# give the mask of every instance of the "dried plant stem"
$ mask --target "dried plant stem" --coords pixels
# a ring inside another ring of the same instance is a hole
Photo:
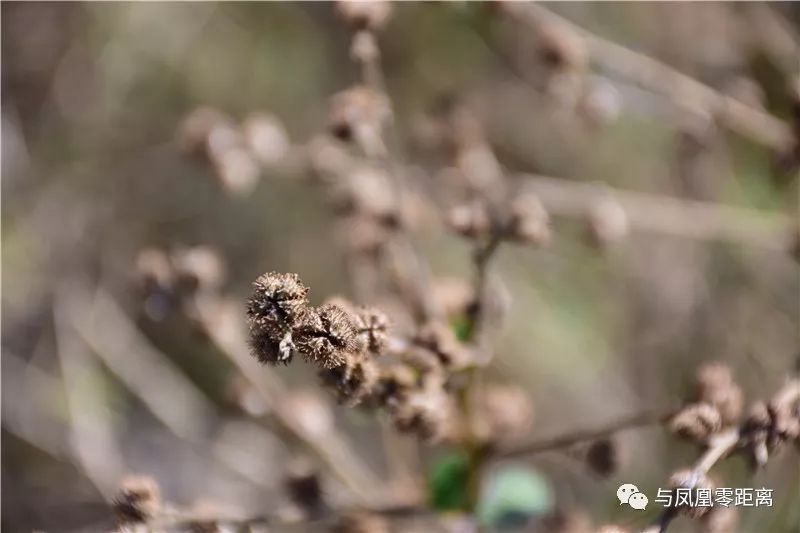
[[[603,38],[569,21],[536,2],[510,2],[509,9],[514,15],[537,31],[544,25],[558,25],[581,37],[587,46],[590,57],[598,65],[615,72],[671,99],[677,105],[710,112],[729,128],[754,141],[777,150],[782,150],[788,147],[792,141],[792,132],[784,122],[765,112],[751,107],[731,97],[727,96],[659,61]]]
[[[504,458],[535,454],[569,447],[573,445],[602,438],[627,429],[665,423],[678,411],[677,409],[659,410],[650,409],[622,417],[595,428],[583,429],[549,438],[507,445],[491,450],[490,453],[493,457]]]
[[[625,213],[631,227],[637,230],[699,240],[720,240],[775,251],[787,251],[790,240],[791,230],[796,222],[792,217],[779,213],[766,213],[747,208],[697,201],[673,198],[660,195],[614,189],[599,183],[582,182],[531,174],[520,174],[520,178],[538,195],[549,212],[566,217],[585,217],[593,203],[601,199],[610,197],[617,201]]]

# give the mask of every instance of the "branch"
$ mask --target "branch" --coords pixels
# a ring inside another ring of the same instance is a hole
[[[533,2],[508,2],[509,11],[537,32],[545,25],[557,25],[581,37],[587,46],[590,57],[597,64],[635,81],[641,85],[669,97],[679,107],[699,108],[710,112],[729,128],[756,142],[777,150],[785,150],[793,141],[791,129],[781,120],[765,112],[751,107],[731,97],[727,96],[665,64],[646,55],[629,49],[597,35],[571,22],[541,5]]]
[[[620,431],[633,428],[666,423],[678,411],[677,409],[661,410],[650,409],[614,420],[595,428],[579,430],[549,438],[533,440],[499,447],[488,452],[494,457],[504,458],[535,454],[569,447],[573,445],[602,438]]]
[[[788,250],[791,232],[796,222],[794,218],[783,214],[763,212],[748,208],[675,198],[661,195],[613,189],[602,184],[569,180],[530,174],[522,174],[518,177],[524,180],[539,197],[549,212],[566,217],[585,217],[594,203],[609,196],[618,202],[624,211],[631,226],[638,230],[697,240],[720,240],[775,251],[784,252]]]

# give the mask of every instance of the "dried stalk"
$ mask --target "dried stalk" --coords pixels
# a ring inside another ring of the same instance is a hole
[[[509,11],[535,31],[546,25],[557,25],[581,37],[585,42],[591,59],[600,66],[635,81],[641,85],[671,98],[676,105],[710,112],[729,128],[754,141],[781,152],[793,143],[792,130],[781,120],[763,111],[755,109],[700,82],[657,60],[601,37],[556,14],[540,4],[532,2],[509,2]]]

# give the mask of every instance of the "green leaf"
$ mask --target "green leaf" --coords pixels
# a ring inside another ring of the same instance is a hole
[[[462,342],[466,342],[470,340],[472,334],[470,321],[466,315],[460,315],[451,320],[451,325],[458,340]]]
[[[444,511],[462,510],[466,508],[468,499],[467,494],[467,489],[469,474],[469,463],[466,455],[462,453],[452,453],[441,458],[430,469],[428,481],[429,496],[431,505],[437,510]]]
[[[550,512],[553,507],[553,497],[551,489],[544,477],[533,469],[517,467],[511,467],[496,472],[489,481],[482,494],[477,513],[481,523],[487,526],[500,529],[521,527],[533,518]]]

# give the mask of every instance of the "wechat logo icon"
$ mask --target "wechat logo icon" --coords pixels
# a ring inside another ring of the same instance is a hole
[[[631,507],[638,510],[645,510],[648,503],[648,498],[642,493],[638,489],[634,484],[622,484],[617,491],[617,496],[620,502],[620,505],[627,504]]]

